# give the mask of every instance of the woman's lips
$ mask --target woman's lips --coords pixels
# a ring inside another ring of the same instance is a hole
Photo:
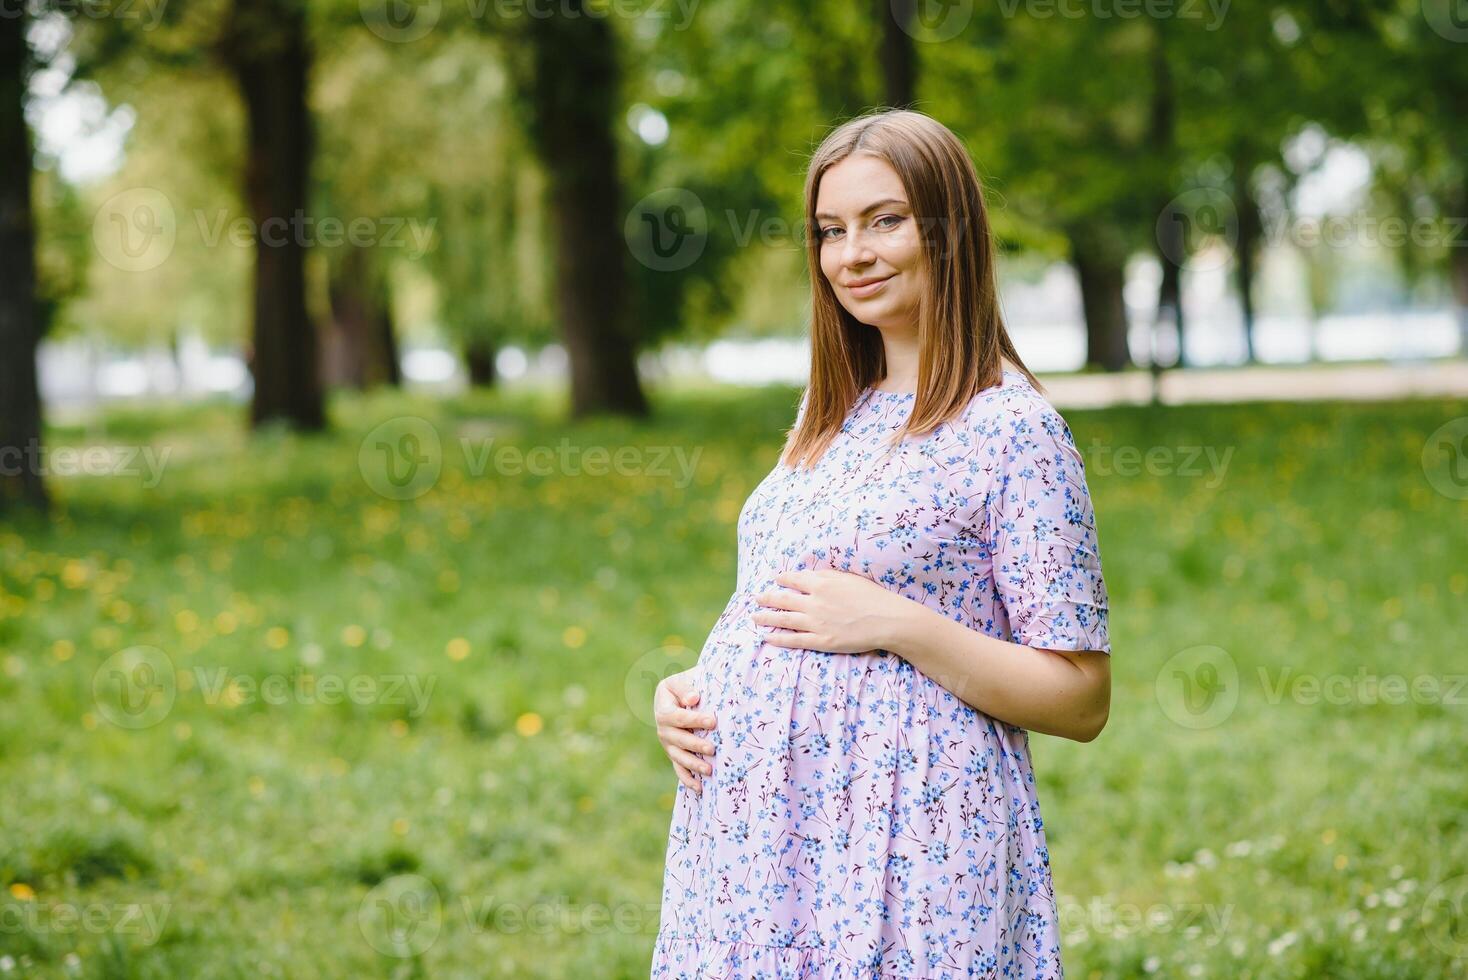
[[[893,276],[889,276],[880,280],[865,285],[848,287],[851,294],[859,298],[864,298],[872,295],[882,290]]]

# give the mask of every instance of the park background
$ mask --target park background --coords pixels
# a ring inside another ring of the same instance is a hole
[[[1031,736],[1072,977],[1444,978],[1468,976],[1468,698],[1462,655],[1468,543],[1468,26],[1460,0],[846,2],[429,0],[19,0],[0,8],[0,866],[0,977],[642,977],[648,970],[675,779],[653,733],[649,701],[656,680],[690,664],[734,584],[734,519],[775,459],[808,363],[801,197],[805,158],[833,125],[876,106],[915,106],[957,131],[977,160],[1001,244],[1003,305],[1018,347],[1070,424],[1087,464],[1110,597],[1115,686],[1110,726],[1091,744]]]

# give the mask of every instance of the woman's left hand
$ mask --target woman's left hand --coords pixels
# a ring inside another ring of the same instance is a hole
[[[788,588],[758,593],[754,598],[762,606],[751,615],[754,622],[766,627],[765,640],[773,645],[836,653],[858,653],[887,648],[898,634],[898,627],[914,602],[860,575],[831,569],[783,571],[775,576],[775,582]]]

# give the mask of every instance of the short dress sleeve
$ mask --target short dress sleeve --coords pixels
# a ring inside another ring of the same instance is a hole
[[[1027,646],[1055,650],[1111,652],[1108,628],[1108,596],[1102,573],[1095,515],[1084,473],[1084,464],[1066,421],[1046,402],[1038,397],[1004,421],[999,435],[1000,457],[996,481],[988,497],[994,586],[1006,610],[1014,642]]]

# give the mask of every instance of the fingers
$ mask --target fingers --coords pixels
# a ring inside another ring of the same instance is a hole
[[[654,720],[660,726],[684,729],[713,729],[717,723],[714,714],[679,708],[671,708],[654,712]]]
[[[660,738],[665,746],[675,746],[686,751],[710,756],[715,753],[715,745],[710,741],[699,737],[684,729],[670,729],[660,732]]]
[[[681,766],[694,774],[703,775],[711,775],[712,771],[711,764],[683,748],[669,745],[664,749],[675,766]]]
[[[673,765],[676,773],[681,784],[697,795],[701,795],[701,788],[700,781],[685,767],[674,763]]]

